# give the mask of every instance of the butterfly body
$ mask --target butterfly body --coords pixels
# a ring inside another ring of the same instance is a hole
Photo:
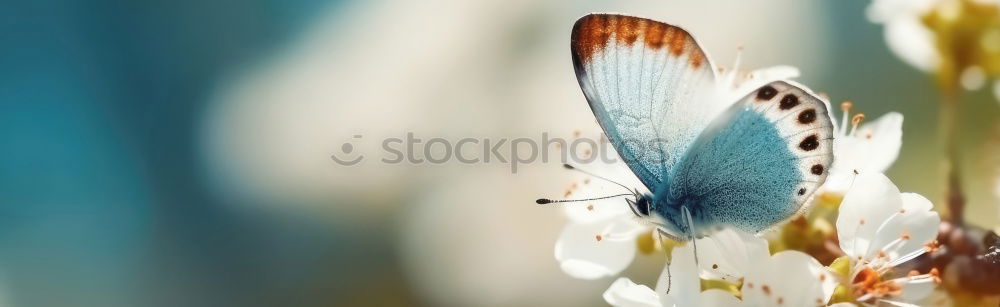
[[[832,162],[832,125],[825,102],[800,86],[786,81],[764,82],[745,91],[733,91],[716,75],[712,63],[690,35],[680,28],[638,17],[600,14],[582,17],[574,28],[571,47],[579,82],[599,122],[618,152],[651,193],[639,195],[630,203],[637,215],[647,218],[672,237],[683,240],[704,236],[718,228],[728,226],[755,233],[768,229],[795,215],[826,177],[826,170]]]

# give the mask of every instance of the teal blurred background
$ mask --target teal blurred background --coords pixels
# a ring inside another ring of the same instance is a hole
[[[941,146],[937,140],[938,94],[931,77],[905,65],[886,49],[881,27],[865,20],[863,1],[701,1],[414,1],[216,1],[6,1],[0,7],[0,300],[10,306],[60,306],[451,305],[603,305],[600,294],[612,280],[580,281],[561,274],[551,248],[564,221],[558,209],[535,207],[532,199],[560,191],[570,178],[553,163],[532,165],[513,175],[504,164],[383,165],[371,159],[356,167],[338,166],[328,159],[356,134],[365,135],[357,151],[376,157],[380,139],[414,132],[425,137],[535,137],[544,132],[565,136],[595,126],[572,73],[568,49],[569,29],[576,18],[590,11],[616,11],[656,18],[691,30],[718,65],[729,67],[738,45],[745,45],[743,69],[785,64],[802,69],[800,81],[838,101],[850,100],[871,119],[892,110],[905,114],[903,151],[888,175],[905,191],[918,192],[939,203],[942,196]],[[996,196],[1000,141],[1000,105],[987,89],[964,95],[961,143],[971,222],[986,227],[995,227],[1000,219]],[[631,268],[650,279],[660,271],[647,259]]]

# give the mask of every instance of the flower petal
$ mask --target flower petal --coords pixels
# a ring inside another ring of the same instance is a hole
[[[634,258],[636,253],[635,238],[642,228],[639,224],[629,218],[618,218],[587,224],[569,223],[563,230],[555,246],[555,257],[559,262],[564,272],[573,277],[583,279],[596,279],[617,274],[626,268]]]
[[[907,307],[919,307],[919,305],[896,301],[890,300],[881,299],[879,302],[894,306]]]
[[[561,195],[557,195],[562,199],[580,199],[595,198],[630,192],[612,181],[631,187],[643,187],[643,185],[625,163],[603,159],[577,161],[577,155],[569,155],[567,163],[575,165],[583,165],[587,171],[601,176],[609,180],[605,180],[575,171],[568,171],[577,176],[566,188]],[[583,202],[570,203],[563,206],[565,213],[570,220],[577,223],[591,223],[610,218],[616,218],[622,214],[633,214],[624,198],[617,197],[615,198]],[[613,146],[607,143],[602,130],[596,130],[583,132],[572,141],[575,142],[580,141],[580,147],[615,159],[619,157]],[[576,150],[576,146],[568,146],[566,150]]]
[[[932,277],[926,276],[906,277],[896,279],[898,284],[901,286],[901,293],[898,299],[907,302],[918,302],[930,295],[937,286],[937,284]]]
[[[665,295],[660,295],[660,305],[665,306],[732,306],[737,305],[741,302],[730,293],[718,290],[701,291],[701,281],[698,276],[699,271],[694,258],[694,249],[690,243],[674,248],[671,258],[671,262],[661,273],[655,291]]]
[[[621,215],[633,215],[626,200],[620,197],[584,202],[568,203],[563,206],[567,217],[572,221],[578,223],[592,223],[611,218],[617,218]],[[618,194],[625,192],[623,188],[611,182],[588,176],[581,176],[570,185],[562,196],[571,199],[580,199],[595,198]],[[623,163],[608,164],[594,163],[588,166],[588,171],[596,172],[609,179],[626,184],[642,184],[623,166],[618,165]]]
[[[858,169],[862,172],[883,172],[888,169],[897,158],[899,154],[902,143],[902,127],[904,118],[902,114],[895,112],[890,112],[871,122],[860,126],[854,136],[862,141],[861,145],[865,147],[863,151],[868,156]]]
[[[701,267],[701,277],[707,279],[715,279],[735,282],[744,276],[750,266],[765,260],[770,256],[766,240],[744,232],[728,228],[707,237],[697,240],[699,263]]]
[[[708,99],[719,99],[725,101],[732,101],[740,99],[748,93],[753,91],[760,87],[772,82],[782,80],[787,80],[800,76],[799,70],[795,67],[786,65],[779,65],[755,70],[747,74],[736,68],[727,70],[720,75],[716,84],[716,89]]]
[[[876,23],[883,23],[900,16],[918,16],[922,15],[934,5],[934,0],[874,0],[866,9],[866,15],[869,21]]]
[[[760,87],[772,82],[782,80],[789,80],[800,76],[800,71],[796,67],[785,65],[779,65],[755,70],[749,73],[745,79],[738,79],[733,81],[734,90],[734,94],[743,95],[748,92],[755,90]],[[730,71],[729,73],[738,74],[738,71]]]
[[[665,306],[699,306],[698,302],[701,289],[701,284],[698,275],[699,271],[694,259],[694,250],[689,244],[673,248],[669,270],[666,267],[661,273],[656,288],[657,293],[668,293],[668,285],[669,287],[669,294],[661,296],[661,303]]]
[[[866,258],[876,252],[869,249],[870,243],[874,240],[876,231],[887,218],[897,213],[902,206],[902,200],[899,191],[888,178],[879,173],[865,173],[859,175],[845,196],[840,206],[838,219],[836,223],[840,248],[855,261],[860,257]]]
[[[774,305],[801,306],[822,305],[828,301],[836,285],[832,274],[826,271],[819,262],[807,254],[796,251],[783,251],[772,256],[769,260],[753,266],[744,280],[743,291],[743,301],[751,305],[764,306]]]
[[[886,22],[884,36],[890,50],[906,63],[924,72],[932,72],[936,70],[942,58],[934,45],[934,38],[933,34],[927,27],[923,25],[918,16],[914,15],[912,16],[907,15],[894,18]]]
[[[835,161],[831,168],[829,176],[823,186],[823,190],[828,192],[843,193],[848,189],[857,173],[876,172],[885,172],[898,157],[902,142],[902,132],[903,116],[895,112],[890,112],[875,120],[861,126],[850,136],[842,136],[834,139]]]
[[[618,219],[634,215],[632,214],[627,204],[623,199],[617,198],[611,199],[601,200],[585,203],[571,203],[564,206],[564,211],[571,222],[584,224],[593,223],[604,221],[611,219]],[[575,198],[591,198],[590,193],[581,193],[579,194],[574,194]],[[601,194],[605,196],[611,194]]]
[[[786,80],[796,78],[800,76],[800,72],[799,69],[793,66],[785,65],[779,65],[755,70],[751,72],[751,76],[755,79],[762,80],[763,84],[769,83],[778,80]]]
[[[613,306],[624,307],[661,307],[659,297],[656,292],[644,285],[637,285],[628,278],[622,277],[618,279],[604,292],[603,297],[607,303]]]
[[[902,193],[901,198],[903,203],[898,213],[893,214],[877,231],[871,249],[877,252],[881,250],[886,253],[890,261],[897,259],[901,256],[910,254],[924,248],[925,244],[936,238],[940,221],[938,213],[933,211],[931,202],[919,194],[911,193]],[[902,240],[888,249],[882,250],[885,246],[898,239]]]
[[[700,298],[700,306],[739,306],[742,302],[730,293],[722,290],[716,289],[710,289],[701,293]],[[686,305],[677,305],[680,306],[688,306]]]

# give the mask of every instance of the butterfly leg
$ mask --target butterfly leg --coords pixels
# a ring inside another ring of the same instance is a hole
[[[696,238],[694,227],[693,219],[691,215],[690,210],[685,206],[681,206],[681,212],[685,221],[686,227],[686,231],[689,239],[693,246],[694,258],[696,266],[700,267],[698,256]]]
[[[658,228],[657,230],[658,236],[662,247],[667,255],[667,260],[665,269],[667,273],[667,286],[666,291],[663,295],[669,294],[672,284],[672,276],[670,270],[670,266],[671,262],[670,255],[666,248],[664,237],[665,236],[669,237],[669,233],[668,235],[664,230]]]

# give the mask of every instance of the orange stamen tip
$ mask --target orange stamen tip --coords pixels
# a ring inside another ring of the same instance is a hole
[[[841,107],[842,111],[846,112],[853,107],[853,103],[849,101],[844,101],[841,105]]]
[[[937,268],[932,268],[930,272],[928,273],[932,276],[933,280],[936,284],[940,284],[941,282],[940,273]]]
[[[937,240],[933,240],[924,245],[927,253],[931,253],[935,252],[939,250],[939,244]]]
[[[598,242],[602,240],[603,238],[603,236],[599,234],[595,236],[596,241],[598,241]]]
[[[865,116],[863,113],[861,113],[854,115],[852,119],[852,123],[853,125],[857,125],[859,124],[864,120]]]
[[[897,295],[901,293],[902,287],[897,283],[891,280],[882,280],[882,276],[873,269],[869,267],[864,267],[855,277],[852,283],[854,290],[854,295],[858,297],[869,295],[879,298],[892,295]],[[909,273],[913,274],[915,271]]]

